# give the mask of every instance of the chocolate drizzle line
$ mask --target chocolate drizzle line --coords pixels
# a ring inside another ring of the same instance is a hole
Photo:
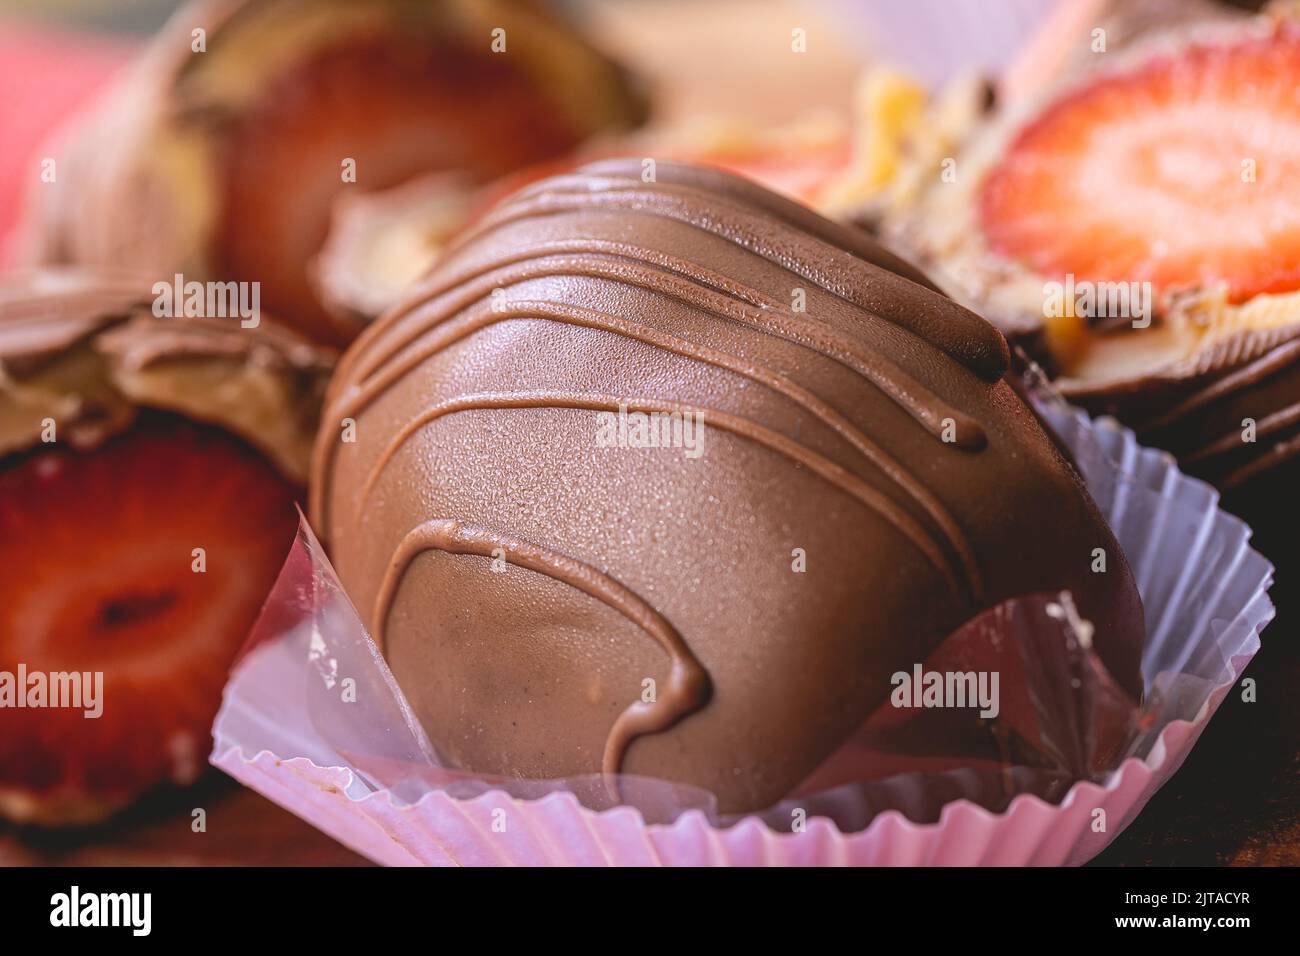
[[[409,439],[428,424],[446,415],[472,410],[565,408],[617,412],[622,405],[630,412],[703,413],[706,423],[767,447],[808,468],[889,520],[912,541],[943,575],[957,600],[962,600],[962,590],[939,549],[922,526],[886,497],[845,469],[801,444],[746,418],[718,410],[655,399],[553,392],[524,392],[520,393],[485,393],[462,396],[428,408],[406,425],[385,449],[367,476],[356,502],[357,514],[363,512],[376,483],[387,465]]]
[[[801,442],[738,414],[660,399],[542,389],[460,395],[425,408],[398,431],[369,469],[355,506],[359,517],[391,461],[417,433],[444,415],[481,410],[564,408],[598,411],[703,412],[706,423],[776,452],[815,473],[894,525],[936,569],[959,604],[982,601],[983,584],[971,547],[954,519],[927,487],[827,402],[777,370],[722,349],[695,343],[633,319],[559,301],[491,301],[493,293],[531,280],[586,276],[670,297],[696,310],[802,347],[856,372],[932,435],[969,454],[988,445],[982,425],[949,404],[868,343],[888,325],[988,382],[998,381],[1009,363],[1005,341],[990,326],[937,292],[914,269],[863,239],[847,239],[835,225],[731,176],[661,163],[659,183],[642,183],[634,173],[618,174],[620,163],[599,163],[587,175],[557,177],[519,192],[460,237],[409,301],[371,325],[343,358],[327,401],[326,422],[357,416],[437,353],[497,323],[512,320],[539,320],[604,331],[744,376],[782,396],[823,422],[921,509],[934,531],[886,493]],[[446,518],[417,526],[399,545],[381,585],[372,621],[379,643],[403,575],[415,555],[429,549],[489,555],[499,547],[515,562],[577,586],[620,610],[658,640],[673,660],[673,687],[704,687],[697,693],[675,692],[658,705],[634,704],[621,715],[607,739],[603,768],[614,774],[636,736],[662,731],[706,702],[707,676],[676,631],[643,600],[587,565],[549,549]],[[577,214],[617,213],[632,226],[640,215],[672,220],[744,249],[855,307],[824,322],[809,318],[753,287],[661,250],[588,236],[525,242],[514,252],[489,248],[484,238],[510,223]],[[328,534],[328,475],[333,471],[338,437],[326,428],[314,451],[313,521]]]
[[[753,292],[758,312],[712,292],[706,271],[672,259],[677,268],[670,272],[654,268],[644,255],[624,254],[641,251],[622,247],[624,251],[551,260],[547,252],[506,262],[507,269],[493,268],[490,272],[454,276],[451,288],[464,288],[470,281],[491,277],[486,290],[538,278],[575,275],[611,279],[646,290],[673,296],[693,307],[711,310],[724,317],[755,327],[764,332],[816,350],[858,372],[918,420],[935,437],[943,436],[945,417],[954,421],[954,445],[965,450],[979,450],[987,441],[980,424],[940,400],[892,362],[858,349],[850,338],[823,324],[800,316]],[[412,332],[358,372],[365,376],[378,365],[395,360],[401,348],[406,348],[428,331],[427,323],[419,323]],[[588,252],[581,245],[567,244],[576,253]],[[483,289],[484,282],[471,288]]]
[[[671,219],[726,239],[866,311],[919,336],[988,381],[996,381],[1006,370],[1010,358],[1004,339],[992,326],[946,299],[938,299],[947,305],[944,316],[929,316],[918,312],[916,298],[889,296],[903,285],[915,292],[915,283],[884,269],[863,268],[868,265],[844,250],[814,268],[796,249],[777,248],[763,220],[739,206],[712,199],[710,217],[701,221],[691,204],[692,193],[657,183],[654,189],[612,188],[598,192],[567,193],[553,187],[531,199],[526,194],[491,211],[452,246],[451,251],[478,240],[505,225],[536,217],[590,211],[605,212],[617,210]]]
[[[697,273],[685,282],[680,273],[664,273],[643,260],[624,263],[613,257],[563,258],[543,266],[529,257],[520,257],[505,268],[452,275],[427,293],[419,309],[397,314],[413,316],[411,331],[370,356],[358,359],[359,348],[349,353],[358,366],[350,374],[361,377],[362,383],[331,402],[325,420],[354,417],[405,373],[450,342],[436,345],[431,350],[401,355],[426,334],[453,315],[491,294],[492,290],[531,279],[553,276],[580,275],[613,279],[651,291],[671,295],[687,303],[819,352],[858,372],[918,420],[933,436],[942,437],[945,418],[953,423],[953,445],[961,450],[978,451],[988,442],[979,423],[944,403],[891,362],[857,348],[850,338],[812,320],[805,319],[750,290],[749,297],[760,303],[760,309],[746,308],[732,297],[716,294],[707,288],[713,273],[679,263]],[[970,551],[950,519],[940,520],[966,565],[975,592],[979,592],[978,575]],[[317,475],[323,478],[328,472],[335,445],[328,443],[318,447]],[[325,515],[315,512],[312,519],[323,528]],[[536,315],[564,320],[565,312],[550,316]],[[439,300],[450,293],[453,301],[444,303]],[[378,378],[367,378],[382,370]]]
[[[806,233],[826,244],[848,252],[876,267],[903,277],[935,293],[944,294],[920,269],[877,243],[863,230],[835,222],[790,199],[741,178],[731,177],[726,184],[726,192],[733,198],[740,199],[766,216]],[[563,182],[580,191],[607,188],[608,183],[623,184],[640,181],[644,173],[639,164],[622,158],[592,162],[573,174],[553,178],[551,182]],[[667,179],[680,186],[719,192],[720,180],[717,171],[705,167],[677,164],[667,166]],[[542,190],[540,184],[532,184],[523,191],[530,195]]]
[[[450,320],[446,317],[458,315],[466,295],[459,302],[439,309],[436,321],[424,323],[387,355],[388,365],[339,398],[330,411],[330,418],[354,417],[398,380],[443,348],[492,323],[510,318],[544,318],[565,323],[606,329],[698,360],[730,369],[767,384],[819,415],[925,508],[944,533],[963,564],[974,594],[982,589],[975,560],[958,527],[921,484],[890,459],[863,434],[837,415],[840,426],[828,420],[823,411],[830,408],[776,372],[758,368],[722,352],[691,344],[640,325],[588,310],[543,303],[529,303],[527,309],[514,302],[510,311],[487,311]],[[893,365],[856,348],[843,336],[828,336],[835,341],[809,341],[818,326],[804,320],[799,331],[811,330],[807,335],[781,334],[782,338],[815,348],[865,376],[906,409],[934,435],[941,435],[945,417],[954,423],[954,446],[966,450],[982,449],[987,439],[981,427],[968,416],[941,403]],[[683,300],[693,291],[689,304],[729,315],[772,334],[786,333],[770,311],[739,309],[732,301],[653,273],[641,274],[623,265],[566,260],[540,271],[531,267],[525,275],[491,276],[464,290],[470,294],[540,275],[606,275],[655,291],[679,291]],[[333,444],[317,449],[326,456],[334,454]],[[321,474],[327,474],[329,461],[322,461]],[[903,391],[899,387],[899,378],[908,383]],[[802,395],[817,403],[810,406]]]
[[[669,656],[671,663],[666,687],[656,693],[655,703],[633,702],[617,717],[607,738],[602,759],[603,774],[617,774],[629,745],[640,735],[660,733],[705,704],[710,694],[709,676],[675,628],[647,602],[624,585],[590,565],[563,554],[505,534],[458,521],[436,519],[421,524],[406,535],[391,560],[377,597],[374,618],[376,643],[383,650],[385,625],[391,605],[407,568],[417,556],[430,550],[492,558],[499,549],[507,562],[547,576],[575,588],[606,604],[651,636]]]
[[[787,397],[828,425],[917,502],[940,528],[957,554],[974,594],[982,590],[980,572],[965,537],[943,505],[899,463],[832,407],[784,375],[710,347],[700,346],[641,324],[594,310],[548,303],[519,301],[506,310],[481,310],[477,313],[465,313],[432,327],[437,332],[416,349],[340,400],[339,417],[353,417],[398,380],[436,353],[494,323],[515,319],[543,319],[615,333],[702,362],[743,375]]]

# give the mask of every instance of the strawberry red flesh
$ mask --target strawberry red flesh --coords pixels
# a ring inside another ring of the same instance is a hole
[[[983,232],[993,249],[1054,279],[1072,273],[1078,281],[1150,281],[1157,291],[1226,284],[1231,301],[1300,289],[1300,121],[1300,29],[1288,28],[1231,42],[1207,42],[1154,56],[1134,67],[1103,76],[1053,102],[1019,132],[980,188],[979,214]]]
[[[262,305],[316,340],[342,346],[353,333],[327,316],[309,285],[307,264],[324,242],[331,204],[342,189],[375,190],[396,185],[418,173],[444,169],[464,170],[484,180],[566,153],[581,136],[540,91],[504,57],[467,49],[456,43],[403,42],[387,37],[370,41],[353,39],[344,47],[325,50],[274,80],[257,107],[230,125],[225,158],[226,199],[219,237],[218,269],[225,279],[262,282]],[[355,182],[343,182],[343,161],[355,160]]]
[[[275,579],[296,532],[295,491],[260,455],[224,432],[168,416],[151,414],[95,451],[38,450],[6,461],[0,480],[0,672],[103,672],[102,716],[88,720],[81,709],[0,709],[0,813],[44,823],[89,822],[112,812],[160,782],[188,782],[206,762],[210,729],[228,671]],[[202,549],[203,571],[196,570],[196,549]]]

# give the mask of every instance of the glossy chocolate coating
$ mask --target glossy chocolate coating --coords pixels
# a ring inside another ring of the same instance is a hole
[[[866,240],[747,182],[716,171],[659,163],[655,182],[644,182],[639,161],[610,161],[531,185],[501,204],[450,249],[433,272],[345,355],[332,386],[316,449],[313,513],[344,583],[434,743],[451,764],[484,773],[545,778],[614,770],[708,787],[726,811],[762,808],[791,792],[889,695],[891,673],[912,667],[974,613],[1016,595],[1070,588],[1097,628],[1096,647],[1121,684],[1136,694],[1143,617],[1135,587],[1119,548],[1075,474],[1003,377],[1008,360],[1004,339],[982,319],[905,276],[912,269]],[[705,449],[597,447],[598,416],[623,404],[631,411],[704,411]],[[1090,573],[1096,547],[1110,555],[1107,574]],[[642,699],[647,678],[655,681],[655,703]]]

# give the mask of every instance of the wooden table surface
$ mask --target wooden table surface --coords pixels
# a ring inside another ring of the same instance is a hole
[[[16,866],[310,866],[314,867],[371,865],[299,818],[215,771],[197,790],[143,807],[111,825],[86,831],[22,831],[0,827],[0,865]],[[206,832],[193,833],[191,812],[196,806],[206,810]]]

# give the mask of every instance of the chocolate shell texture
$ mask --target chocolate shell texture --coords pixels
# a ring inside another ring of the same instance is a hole
[[[38,444],[46,419],[52,419],[74,447],[91,448],[128,426],[140,408],[165,410],[223,427],[257,447],[294,483],[304,482],[325,382],[333,368],[334,353],[309,342],[267,317],[250,329],[231,319],[155,316],[156,285],[147,273],[77,267],[47,267],[14,271],[0,280],[0,458]]]
[[[439,752],[453,765],[484,773],[543,778],[612,771],[691,783],[712,790],[728,812],[765,807],[794,790],[888,697],[893,672],[909,669],[975,613],[1017,595],[1069,588],[1096,627],[1096,648],[1122,685],[1138,694],[1142,608],[1122,554],[1076,475],[1003,377],[1009,361],[1004,339],[985,321],[920,283],[916,271],[876,245],[754,185],[721,172],[661,163],[648,183],[640,161],[608,161],[531,185],[495,208],[446,252],[439,265],[345,354],[331,388],[314,456],[313,511],[342,579]],[[602,447],[601,424],[636,413],[703,417],[702,443],[689,447]],[[1109,572],[1090,573],[1094,548],[1106,549]]]

